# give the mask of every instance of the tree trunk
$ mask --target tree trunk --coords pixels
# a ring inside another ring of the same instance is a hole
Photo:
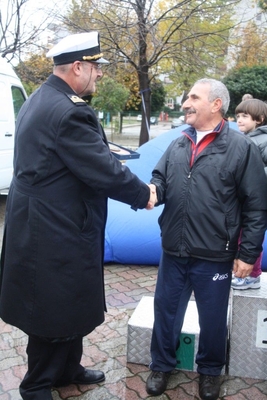
[[[150,91],[149,70],[149,66],[147,58],[147,40],[148,28],[146,24],[146,18],[144,14],[144,8],[140,7],[137,12],[138,18],[138,25],[139,47],[139,67],[137,71],[138,75],[140,94],[142,98],[142,118],[140,135],[139,142],[139,146],[145,143],[149,140],[150,122]]]
[[[139,74],[139,82],[140,92],[142,99],[142,118],[140,135],[139,142],[139,146],[149,141],[150,121],[150,111],[151,105],[150,103],[151,95],[149,86],[148,69],[147,67],[147,71],[148,72]]]

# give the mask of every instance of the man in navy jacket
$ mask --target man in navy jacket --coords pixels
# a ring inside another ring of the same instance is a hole
[[[183,105],[186,121],[190,126],[167,149],[153,171],[151,181],[156,187],[158,204],[164,204],[164,208],[159,220],[162,236],[163,253],[160,263],[154,303],[155,315],[151,346],[151,372],[146,385],[147,392],[152,395],[159,395],[166,390],[169,374],[176,366],[176,351],[179,345],[179,338],[187,305],[193,290],[198,310],[200,330],[198,352],[196,356],[197,370],[200,374],[199,383],[199,394],[202,400],[215,400],[219,397],[220,385],[220,374],[226,359],[227,312],[232,273],[232,267],[236,277],[244,277],[250,274],[253,266],[262,249],[262,245],[267,222],[267,183],[260,154],[256,146],[243,135],[231,129],[228,122],[224,119],[229,103],[229,94],[227,89],[221,82],[211,79],[203,79],[196,82]],[[242,229],[242,239],[238,247],[238,237]]]

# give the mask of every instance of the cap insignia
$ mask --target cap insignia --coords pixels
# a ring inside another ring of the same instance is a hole
[[[82,57],[84,61],[96,60],[102,57],[103,55],[103,53],[99,53],[101,54],[97,54],[92,56],[84,56]]]

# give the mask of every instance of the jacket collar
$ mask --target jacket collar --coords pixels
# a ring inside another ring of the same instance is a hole
[[[267,125],[263,125],[258,127],[253,131],[247,134],[247,136],[252,137],[258,136],[260,135],[267,134]]]
[[[201,154],[205,154],[206,155],[214,153],[220,153],[226,151],[226,149],[228,144],[229,132],[230,126],[229,128],[229,123],[228,121],[223,119],[217,126],[214,130],[213,133],[217,133],[217,134],[214,140],[203,150]],[[187,138],[195,143],[194,136],[193,137],[194,134],[196,138],[196,132],[194,128],[193,127],[189,127],[182,132],[186,138],[187,135]]]
[[[46,82],[46,84],[47,84],[54,87],[59,90],[66,93],[76,95],[77,97],[77,93],[73,91],[73,90],[64,80],[53,74],[51,74],[48,78]]]
[[[195,144],[196,140],[196,129],[194,127],[190,126],[189,128],[185,129],[182,133],[186,135],[191,138],[191,139]],[[224,118],[215,128],[211,133],[220,133],[225,125],[226,122],[229,127],[229,125]]]

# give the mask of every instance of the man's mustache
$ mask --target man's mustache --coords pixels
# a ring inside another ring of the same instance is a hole
[[[191,108],[190,109],[186,109],[184,110],[185,114],[185,115],[192,114],[196,113],[196,110]]]

